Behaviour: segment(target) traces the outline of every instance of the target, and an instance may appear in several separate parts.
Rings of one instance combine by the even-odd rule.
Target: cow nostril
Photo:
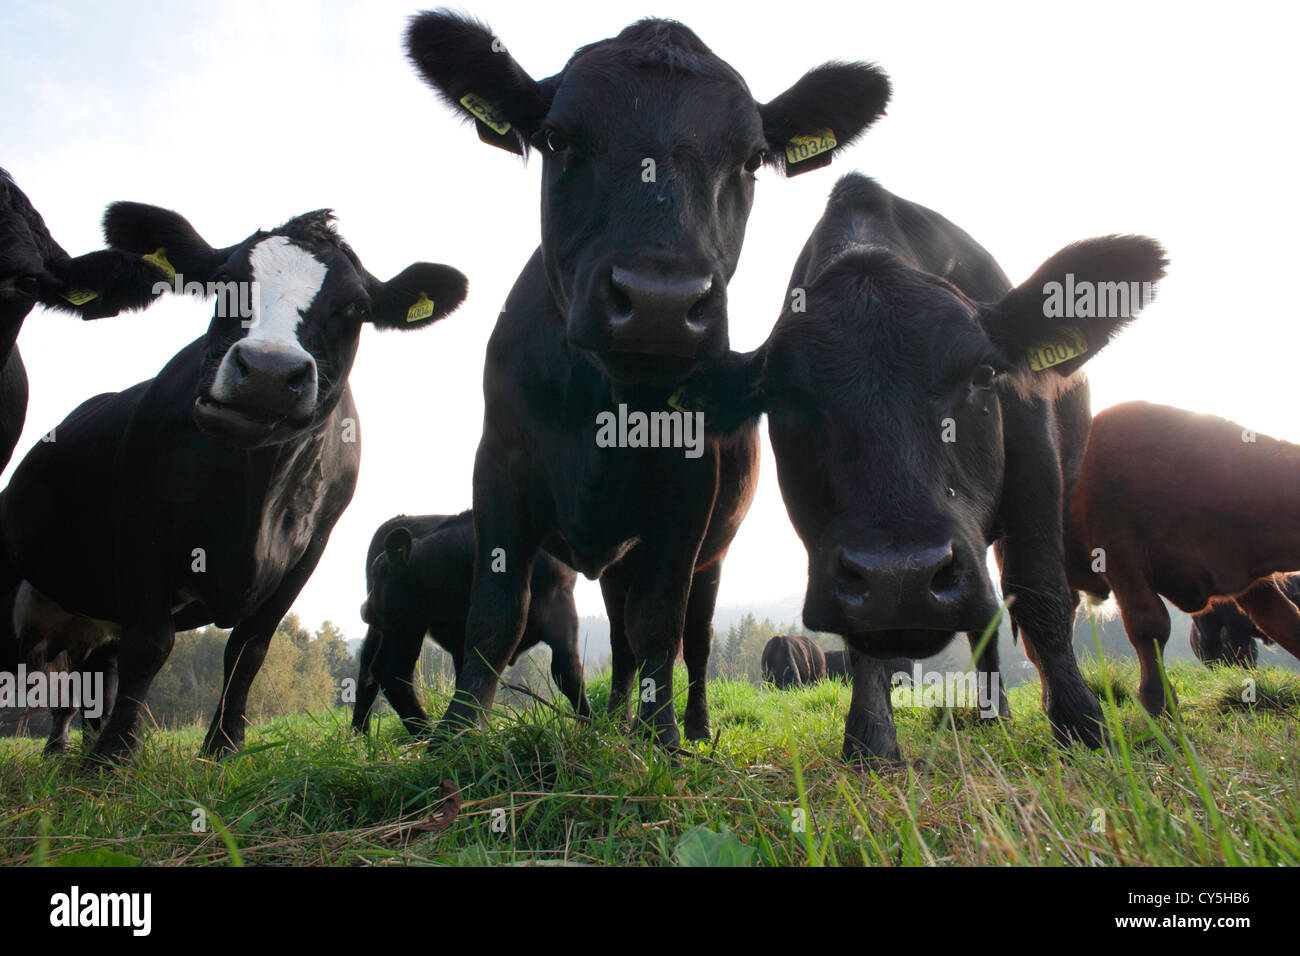
[[[310,364],[304,363],[300,368],[290,374],[286,380],[287,387],[296,392],[300,392],[309,384],[312,370]]]
[[[237,346],[234,351],[234,359],[236,369],[241,380],[247,378],[251,370],[249,365],[241,350]]]
[[[954,562],[950,562],[938,570],[932,579],[930,589],[935,596],[940,597],[955,591],[958,586],[958,577]]]
[[[611,299],[615,315],[620,318],[630,316],[633,310],[632,301],[626,292],[617,285],[611,283]]]
[[[688,310],[687,317],[687,321],[692,324],[697,326],[703,323],[710,298],[710,292],[705,292],[702,296],[693,303]]]
[[[851,557],[847,551],[840,550],[835,566],[837,580],[841,587],[865,594],[869,584],[869,576],[866,568]]]

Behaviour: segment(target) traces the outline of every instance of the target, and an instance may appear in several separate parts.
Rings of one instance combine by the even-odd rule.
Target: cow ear
[[[411,532],[405,526],[399,526],[389,532],[386,536],[384,544],[384,550],[393,566],[405,564],[409,559],[413,544]]]
[[[162,268],[138,255],[117,249],[106,249],[73,258],[64,259],[50,265],[41,281],[39,300],[46,306],[74,313],[86,320],[115,316],[120,312],[145,308],[172,285]]]
[[[104,215],[103,226],[105,240],[110,247],[135,254],[159,269],[171,283],[179,272],[186,282],[193,281],[205,283],[213,280],[228,257],[229,250],[214,250],[184,217],[173,211],[150,205],[131,202],[116,202],[109,206]]]
[[[1154,298],[1156,283],[1164,276],[1168,260],[1161,244],[1143,236],[1111,236],[1075,242],[1049,258],[1031,277],[994,305],[985,307],[981,318],[987,331],[1009,359],[1031,376],[1044,374],[1068,377],[1096,354]]]
[[[721,362],[696,372],[670,397],[669,404],[681,412],[704,412],[706,423],[712,431],[731,432],[752,421],[762,414],[766,407],[763,376],[766,354],[765,346],[749,353],[730,352]]]
[[[480,140],[521,156],[527,155],[530,138],[537,133],[549,108],[549,100],[541,85],[523,70],[485,23],[445,10],[418,13],[409,21],[405,42],[409,59],[427,82],[454,111],[475,124]]]
[[[411,265],[386,283],[376,282],[371,291],[371,322],[378,329],[417,329],[430,325],[454,311],[465,300],[468,284],[466,276],[450,266],[420,262]]]
[[[887,75],[873,64],[831,62],[815,68],[807,73],[792,87],[771,101],[759,107],[769,148],[770,162],[790,177],[830,164],[835,152],[846,148],[883,113],[891,95],[891,87]]]

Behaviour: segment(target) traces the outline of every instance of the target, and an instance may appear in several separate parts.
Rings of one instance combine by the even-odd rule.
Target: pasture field
[[[833,681],[783,693],[729,680],[710,684],[715,742],[693,745],[676,760],[602,716],[590,727],[537,702],[510,709],[485,732],[466,735],[429,760],[390,714],[378,720],[368,740],[352,734],[342,708],[251,727],[245,752],[217,763],[196,759],[202,729],[150,733],[134,768],[82,778],[75,773],[79,755],[42,761],[38,739],[0,739],[0,864],[97,864],[366,866],[407,864],[830,865],[1300,865],[1300,675],[1270,668],[1256,672],[1254,706],[1241,703],[1244,672],[1175,665],[1169,671],[1182,705],[1172,718],[1152,723],[1134,700],[1136,668],[1112,664],[1084,669],[1091,685],[1110,689],[1105,708],[1113,744],[1107,752],[1057,750],[1040,707],[1036,680],[1011,691],[1013,721],[981,725],[951,710],[898,708],[897,717],[906,766],[866,774],[852,771],[838,757],[849,689]],[[603,710],[609,683],[597,677],[591,687],[593,706]],[[446,696],[432,695],[430,711],[440,712]]]

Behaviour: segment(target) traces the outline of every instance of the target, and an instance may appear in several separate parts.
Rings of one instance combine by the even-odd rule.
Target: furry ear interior
[[[417,14],[409,21],[405,40],[408,57],[424,79],[454,112],[474,123],[482,141],[522,156],[527,155],[530,138],[538,131],[550,105],[541,85],[523,70],[485,23],[445,9]]]
[[[755,419],[765,411],[764,372],[766,349],[766,344],[750,353],[731,352],[720,362],[694,373],[670,398],[669,404],[680,412],[704,412],[706,424],[714,431],[730,432]]]
[[[1130,235],[1095,238],[1073,243],[1046,260],[1030,278],[1007,294],[998,304],[986,306],[981,319],[987,331],[1012,360],[1024,365],[1030,375],[1045,373],[1068,377],[1094,356],[1154,298],[1156,285],[1164,275],[1169,261],[1161,244],[1147,237]]]
[[[385,552],[394,566],[405,564],[409,559],[413,545],[413,539],[410,531],[404,525],[390,531],[386,536],[384,546]]]
[[[385,284],[377,281],[371,292],[371,322],[378,329],[418,329],[430,325],[454,311],[465,299],[469,283],[464,275],[450,266],[422,262],[411,265]]]
[[[790,88],[759,108],[770,150],[771,162],[787,176],[793,176],[829,165],[835,152],[847,147],[884,113],[891,94],[890,82],[886,74],[873,64],[831,62],[812,69]]]

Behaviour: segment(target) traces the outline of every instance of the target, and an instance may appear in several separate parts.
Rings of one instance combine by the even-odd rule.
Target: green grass
[[[1173,717],[1153,723],[1129,695],[1104,705],[1113,743],[1106,752],[1056,748],[1040,708],[1036,681],[1011,691],[1011,723],[937,718],[933,709],[899,708],[896,717],[907,766],[861,774],[840,762],[840,743],[849,690],[834,681],[784,693],[723,680],[709,686],[716,742],[694,745],[678,761],[604,718],[588,726],[539,705],[502,712],[487,732],[466,734],[433,758],[407,739],[394,717],[382,718],[369,739],[352,735],[342,709],[249,728],[247,751],[218,763],[197,759],[200,729],[151,734],[132,768],[80,778],[75,755],[43,761],[38,740],[0,739],[0,863],[388,865],[422,863],[876,865],[1018,864],[1123,865],[1300,864],[1300,780],[1296,758],[1300,676],[1270,669],[1252,674],[1187,666],[1170,669],[1182,705]],[[1104,687],[1136,687],[1136,669],[1112,666],[1088,676]],[[1240,700],[1243,677],[1256,678],[1257,704],[1250,708]],[[590,692],[602,713],[608,683],[597,679]],[[460,796],[453,816],[442,797],[455,789]],[[197,809],[207,825],[195,833]],[[428,701],[435,713],[446,699]]]

